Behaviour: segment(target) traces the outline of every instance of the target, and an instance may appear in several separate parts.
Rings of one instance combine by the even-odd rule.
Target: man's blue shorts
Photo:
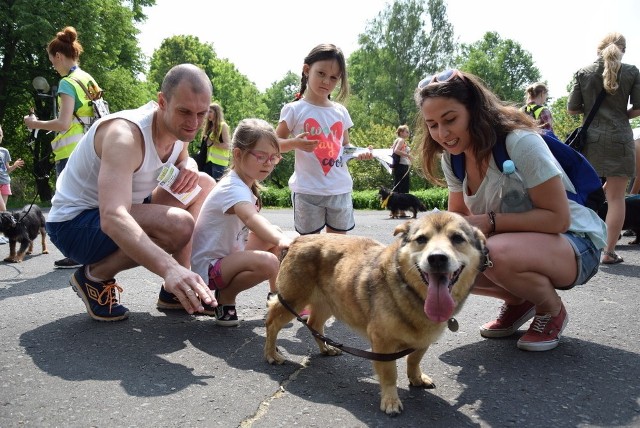
[[[62,222],[46,222],[46,229],[51,241],[65,256],[85,265],[95,263],[105,258],[116,251],[118,247],[113,240],[102,231],[100,227],[100,221],[99,208],[84,211],[73,219]]]

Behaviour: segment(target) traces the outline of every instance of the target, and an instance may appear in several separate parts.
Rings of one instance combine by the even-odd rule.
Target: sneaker
[[[54,266],[55,268],[68,269],[73,269],[82,267],[82,264],[77,262],[70,258],[66,257],[66,258],[60,260],[54,261]]]
[[[9,240],[4,236],[0,236],[0,245],[1,245],[9,243]]]
[[[266,306],[268,309],[269,305],[269,300],[270,300],[272,296],[277,296],[277,292],[268,292],[267,297],[267,304]]]
[[[303,320],[306,321],[308,320],[310,315],[310,311],[308,307],[305,307],[299,314],[298,316]]]
[[[222,326],[227,327],[232,327],[240,325],[238,319],[235,305],[220,305],[215,308],[216,316],[216,323]]]
[[[162,310],[180,310],[186,312],[184,308],[177,297],[173,294],[165,290],[162,285],[156,305],[157,309]],[[215,316],[215,309],[213,306],[203,303],[204,311],[202,312],[194,312],[193,316],[194,315],[202,315]]]
[[[76,293],[83,301],[91,318],[100,321],[119,321],[127,318],[129,314],[128,309],[118,303],[118,295],[124,290],[116,283],[115,279],[99,282],[92,281],[86,278],[85,271],[85,266],[81,266],[71,277],[70,284],[73,289]]]
[[[502,305],[499,316],[496,320],[489,322],[480,327],[480,335],[487,338],[497,338],[510,336],[516,332],[521,326],[535,315],[535,306],[531,303],[526,301],[518,305],[507,305],[506,303]]]
[[[558,346],[560,337],[568,322],[568,315],[563,304],[560,313],[556,316],[552,316],[548,314],[544,315],[540,315],[536,314],[532,323],[527,332],[517,341],[517,348],[528,351],[545,351],[553,349]]]

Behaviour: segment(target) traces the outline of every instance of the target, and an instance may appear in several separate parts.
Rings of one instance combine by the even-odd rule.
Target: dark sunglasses
[[[422,89],[432,84],[436,83],[440,83],[447,82],[458,76],[463,82],[465,79],[463,74],[457,69],[449,69],[434,75],[430,75],[421,80],[418,85],[418,89]]]

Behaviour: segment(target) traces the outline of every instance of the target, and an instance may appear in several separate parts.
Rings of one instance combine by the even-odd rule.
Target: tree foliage
[[[471,73],[481,78],[491,90],[503,100],[523,104],[524,91],[528,85],[540,79],[540,72],[534,64],[531,54],[522,48],[519,43],[509,39],[503,39],[495,32],[487,32],[481,40],[471,44],[461,46],[461,52],[456,61],[460,69]]]
[[[68,0],[56,2],[37,0],[0,0],[0,121],[3,125],[6,145],[10,148],[13,158],[22,157],[27,163],[26,167],[15,172],[16,178],[33,174],[40,179],[38,189],[42,200],[50,198],[50,181],[48,177],[53,164],[49,159],[51,134],[41,131],[31,146],[23,144],[30,138],[21,118],[33,108],[42,119],[50,119],[53,115],[52,97],[39,97],[32,86],[32,80],[37,76],[43,76],[52,88],[57,87],[60,77],[51,66],[46,50],[49,41],[67,25],[74,25],[85,51],[80,58],[81,66],[93,76],[104,90],[112,111],[134,106],[142,99],[149,98],[146,86],[136,84],[137,75],[144,71],[144,57],[136,42],[138,31],[134,24],[145,19],[141,7],[154,5],[156,0]]]
[[[368,24],[365,32],[359,36],[360,48],[349,57],[350,82],[354,98],[353,109],[358,111],[357,115],[369,117],[373,122],[395,126],[409,122],[415,111],[413,95],[417,83],[424,75],[432,73],[446,66],[449,62],[454,51],[453,28],[446,18],[446,7],[443,0],[429,0],[425,7],[425,0],[397,0],[390,4],[373,20]],[[429,18],[430,25],[425,24]]]

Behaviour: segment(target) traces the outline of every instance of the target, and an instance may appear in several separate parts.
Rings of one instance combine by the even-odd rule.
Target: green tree
[[[27,163],[27,167],[16,171],[14,178],[31,181],[30,173],[35,175],[37,187],[42,201],[50,199],[53,176],[50,172],[53,165],[50,159],[51,148],[49,142],[53,135],[39,131],[37,140],[30,145],[24,144],[30,138],[21,118],[34,108],[40,118],[50,118],[53,114],[52,97],[39,97],[31,85],[34,77],[43,76],[54,91],[60,77],[52,68],[46,50],[47,43],[64,27],[71,24],[78,30],[79,39],[85,50],[81,58],[81,66],[91,73],[105,91],[112,111],[133,106],[140,100],[147,98],[148,91],[144,85],[135,85],[136,77],[144,68],[143,56],[137,44],[136,37],[138,33],[135,23],[145,19],[141,7],[154,5],[156,0],[67,0],[63,2],[0,0],[0,117],[5,133],[5,140],[14,157],[22,157]]]
[[[226,121],[232,129],[242,119],[246,117],[266,117],[267,109],[262,100],[262,96],[256,86],[231,63],[226,59],[218,59],[212,44],[201,42],[197,36],[179,35],[165,39],[159,48],[153,52],[147,80],[159,89],[166,72],[173,66],[183,63],[192,63],[202,68],[211,79],[213,87],[213,99],[222,106]]]
[[[423,76],[434,72],[446,66],[451,61],[455,46],[453,39],[453,28],[447,20],[446,7],[443,0],[397,0],[379,13],[377,17],[368,24],[365,32],[359,36],[360,48],[351,55],[348,62],[353,98],[350,107],[356,117],[368,117],[372,122],[395,126],[406,123],[415,115],[413,95],[417,83]],[[426,24],[428,18],[430,25]]]
[[[294,100],[295,94],[299,91],[300,85],[300,76],[297,75],[290,71],[284,76],[284,78],[274,83],[266,90],[263,98],[267,109],[267,113],[266,120],[275,125],[278,121],[282,107],[286,104]]]
[[[534,64],[531,54],[522,48],[518,43],[508,39],[504,40],[495,32],[487,32],[480,41],[467,45],[463,44],[460,48],[461,52],[456,61],[460,69],[471,73],[481,78],[491,90],[503,100],[523,104],[524,91],[527,85],[540,79],[540,72]]]

